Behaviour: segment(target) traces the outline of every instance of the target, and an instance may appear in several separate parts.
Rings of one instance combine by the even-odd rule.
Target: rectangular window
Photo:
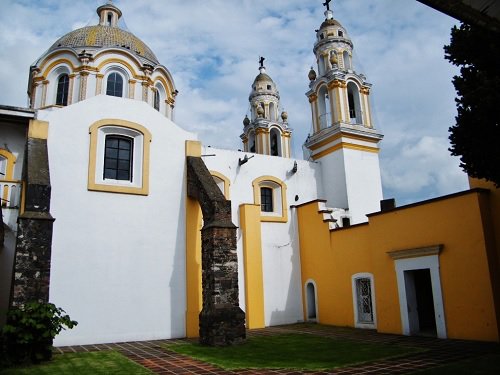
[[[262,187],[261,190],[261,211],[264,212],[273,212],[273,189],[268,187]]]
[[[103,178],[108,179],[132,181],[132,166],[133,144],[133,140],[130,138],[122,136],[108,135],[105,141],[105,149]]]

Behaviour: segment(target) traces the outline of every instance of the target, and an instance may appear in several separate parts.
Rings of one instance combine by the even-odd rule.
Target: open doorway
[[[421,269],[404,271],[404,275],[407,301],[409,326],[411,335],[431,336],[436,337],[436,324],[434,302],[430,269]]]
[[[312,322],[316,322],[317,320],[317,310],[316,293],[316,289],[315,285],[313,281],[308,281],[306,284],[306,313],[307,321]]]

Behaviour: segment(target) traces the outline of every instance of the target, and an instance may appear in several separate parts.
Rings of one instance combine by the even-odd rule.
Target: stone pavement
[[[159,374],[238,374],[242,375],[259,374],[406,374],[500,350],[498,344],[460,340],[444,340],[428,337],[413,337],[378,333],[374,331],[348,328],[344,327],[318,326],[307,324],[295,324],[297,325],[276,326],[263,329],[247,331],[249,337],[260,335],[272,335],[284,333],[301,333],[356,341],[426,348],[428,351],[411,354],[401,357],[377,361],[360,365],[335,369],[327,372],[299,371],[281,369],[277,370],[249,370],[227,371],[204,362],[199,361],[163,348],[160,344],[179,342],[185,339],[131,342],[64,347],[54,348],[58,353],[110,350],[118,351],[137,363],[149,369],[154,373]]]

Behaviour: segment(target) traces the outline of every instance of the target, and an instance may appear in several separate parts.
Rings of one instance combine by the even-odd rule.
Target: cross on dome
[[[325,4],[324,2],[323,5],[326,6],[328,12],[330,10],[330,6],[329,5],[332,0],[325,0]]]

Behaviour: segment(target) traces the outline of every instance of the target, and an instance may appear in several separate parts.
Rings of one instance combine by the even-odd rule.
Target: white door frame
[[[398,259],[395,260],[395,267],[397,278],[398,289],[403,335],[411,335],[410,322],[408,311],[408,304],[404,272],[407,271],[423,269],[429,269],[430,273],[432,288],[435,316],[437,338],[447,338],[447,335],[443,302],[440,278],[439,263],[439,255],[431,255],[412,258]]]

